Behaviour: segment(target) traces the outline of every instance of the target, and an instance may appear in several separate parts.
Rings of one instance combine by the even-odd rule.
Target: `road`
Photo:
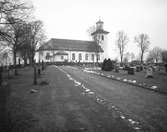
[[[77,132],[142,132],[146,131],[155,132],[166,132],[167,130],[166,123],[167,125],[167,96],[143,89],[107,79],[99,76],[83,72],[81,69],[69,66],[48,66],[45,72],[38,81],[39,85],[35,86],[31,85],[32,81],[32,72],[30,69],[24,70],[24,74],[20,71],[23,75],[11,80],[11,92],[10,97],[8,100],[8,112],[10,116],[9,125],[9,130],[13,132]],[[48,82],[48,85],[40,85],[40,83],[45,81]],[[38,92],[31,92],[32,89],[36,89]]]
[[[167,131],[167,126],[166,128],[167,120],[167,95],[165,95],[153,92],[146,89],[143,89],[139,87],[133,86],[123,83],[107,79],[108,78],[101,77],[99,76],[86,73],[79,69],[74,67],[67,66],[65,67],[60,67],[67,72],[76,79],[85,84],[87,88],[91,89],[93,91],[109,102],[110,102],[116,106],[120,112],[121,112],[129,118],[131,118],[136,121],[139,121],[142,125],[145,128],[149,131],[154,131],[163,132]]]

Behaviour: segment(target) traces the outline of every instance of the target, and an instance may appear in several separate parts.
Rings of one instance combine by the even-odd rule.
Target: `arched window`
[[[94,54],[92,54],[92,60],[94,63]]]
[[[72,60],[75,60],[75,53],[72,53]]]
[[[49,60],[50,58],[51,57],[49,52],[47,52],[46,55],[46,60]]]
[[[97,58],[98,56],[98,60],[100,60],[100,55],[98,53]]]
[[[104,40],[104,35],[100,36],[103,38],[100,39]]]
[[[85,54],[85,60],[88,60],[88,54]]]
[[[82,55],[83,54],[79,53],[79,60],[82,60]]]

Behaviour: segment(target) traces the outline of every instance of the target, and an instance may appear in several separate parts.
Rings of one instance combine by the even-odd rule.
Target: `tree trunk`
[[[14,75],[18,75],[18,73],[16,63],[16,49],[14,45],[13,52],[13,61],[14,71]]]
[[[143,52],[141,55],[141,64],[143,64]]]
[[[27,64],[27,58],[25,57],[23,58],[24,62],[24,66],[28,65]]]
[[[30,65],[33,66],[34,62],[33,57],[31,54],[29,58],[30,62]]]
[[[123,57],[122,54],[120,60],[121,58],[121,68],[123,65]]]
[[[97,62],[96,66],[98,66],[98,52],[96,55],[96,64]]]
[[[30,56],[30,65],[33,66],[34,64],[34,52],[33,51],[29,52],[31,53]]]
[[[31,56],[32,64],[33,66],[34,62],[34,58],[35,57]]]
[[[33,84],[36,85],[37,85],[37,69],[35,63],[34,66],[34,75]]]

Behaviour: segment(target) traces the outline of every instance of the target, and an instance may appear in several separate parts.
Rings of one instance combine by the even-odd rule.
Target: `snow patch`
[[[134,83],[136,83],[136,80],[131,81]]]
[[[124,82],[127,82],[127,79],[123,79]]]
[[[151,86],[151,89],[157,89],[159,87],[155,86]]]
[[[121,119],[125,119],[125,116],[121,115],[121,117],[120,115]]]
[[[141,128],[137,127],[134,127],[135,130],[139,130]]]
[[[90,89],[87,88],[86,90],[85,88],[85,92],[90,92]]]

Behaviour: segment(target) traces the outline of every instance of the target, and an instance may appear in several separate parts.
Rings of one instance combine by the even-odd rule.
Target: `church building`
[[[39,48],[36,53],[36,58],[35,56],[36,61],[53,62],[70,62],[79,63],[77,62],[84,63],[88,63],[101,62],[104,60],[105,56],[105,50],[107,42],[107,34],[110,32],[105,31],[103,28],[103,23],[100,19],[96,24],[96,29],[91,35],[94,41],[73,40],[65,39],[61,39],[53,38],[51,39],[40,47]]]

